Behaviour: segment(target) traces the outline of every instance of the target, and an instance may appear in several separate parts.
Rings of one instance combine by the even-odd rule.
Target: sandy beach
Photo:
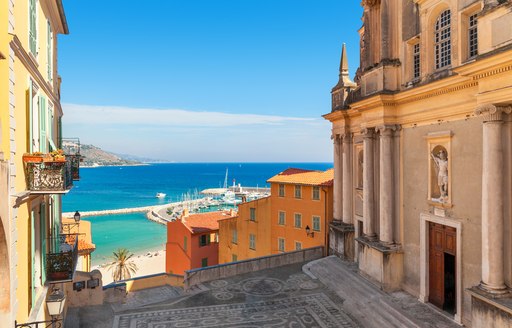
[[[165,250],[156,251],[146,252],[142,254],[135,254],[132,258],[138,269],[136,273],[131,278],[161,273],[165,271]],[[101,265],[92,267],[91,271],[97,269],[102,273],[102,278],[104,286],[112,282],[112,270],[107,270],[107,263]]]

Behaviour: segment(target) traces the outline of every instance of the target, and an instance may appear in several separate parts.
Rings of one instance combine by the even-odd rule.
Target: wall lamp
[[[312,231],[311,230],[308,224],[305,229],[306,231],[306,233],[308,237],[312,237],[313,239],[314,235],[314,232]]]
[[[79,212],[77,210],[73,216],[75,223],[79,223],[80,221],[81,216]]]

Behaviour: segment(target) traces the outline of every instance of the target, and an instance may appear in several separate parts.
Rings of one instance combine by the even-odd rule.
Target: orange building
[[[178,220],[167,223],[166,263],[166,272],[176,274],[183,275],[186,270],[214,265],[218,264],[218,254],[219,250],[218,243],[219,220],[232,217],[237,214],[233,211],[224,211],[194,214],[189,215],[187,210],[183,214]]]
[[[238,217],[226,219],[219,222],[219,263],[229,262],[318,246],[323,246],[327,256],[328,234],[328,227],[333,218],[333,184],[334,170],[318,171],[290,168],[267,180],[271,185],[271,196],[257,200],[240,204]]]
[[[243,203],[238,206],[238,216],[224,219],[219,221],[219,263],[225,263],[230,262],[263,256],[271,254],[270,249],[270,235],[271,221],[270,217],[271,203],[271,196]]]

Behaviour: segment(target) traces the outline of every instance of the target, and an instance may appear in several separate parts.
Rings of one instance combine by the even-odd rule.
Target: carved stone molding
[[[381,125],[376,127],[375,129],[378,134],[379,132],[381,136],[392,136],[394,132],[399,131],[401,127],[398,125],[393,125],[395,124],[391,125]]]
[[[361,128],[361,134],[363,137],[364,138],[373,138],[374,136],[374,128]]]
[[[483,115],[484,122],[499,122],[503,120],[503,114],[510,114],[512,111],[512,105],[502,106],[490,104],[485,104],[476,108],[475,113],[476,116]]]
[[[375,6],[380,5],[381,1],[382,0],[362,0],[363,7],[364,6],[369,8]]]
[[[343,133],[342,132],[341,136],[343,143],[350,143],[352,142],[353,134],[352,132],[347,131]]]

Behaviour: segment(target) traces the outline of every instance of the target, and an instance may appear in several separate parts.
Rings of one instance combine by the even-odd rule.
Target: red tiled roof
[[[333,183],[334,173],[334,169],[330,169],[325,171],[320,171],[306,170],[291,168],[282,172],[267,180],[267,182],[272,183],[284,183],[304,185],[323,186],[331,186]]]
[[[224,219],[237,216],[235,211],[232,216],[230,211],[218,211],[214,212],[191,214],[181,219],[181,222],[194,234],[215,231],[219,229],[218,221]]]
[[[95,245],[93,244],[91,244],[81,239],[79,239],[78,242],[78,251],[81,252],[91,252],[95,250]]]

